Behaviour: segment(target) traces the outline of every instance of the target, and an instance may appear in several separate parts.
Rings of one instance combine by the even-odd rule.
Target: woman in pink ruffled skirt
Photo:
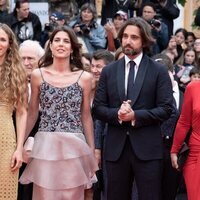
[[[92,78],[90,74],[82,70],[81,56],[80,51],[81,46],[78,42],[75,34],[69,27],[60,27],[53,32],[50,38],[45,54],[39,62],[39,69],[35,69],[31,76],[31,98],[28,113],[27,133],[29,133],[34,125],[38,116],[39,104],[41,112],[41,119],[38,131],[34,139],[34,143],[32,151],[30,155],[30,160],[24,172],[20,178],[21,184],[27,184],[33,181],[33,200],[84,200],[84,190],[91,187],[95,172],[98,168],[94,155],[94,145],[92,120],[90,112],[90,99],[92,83]]]

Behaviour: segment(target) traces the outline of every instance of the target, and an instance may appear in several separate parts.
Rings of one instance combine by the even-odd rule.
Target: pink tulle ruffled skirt
[[[91,149],[86,143],[84,135],[81,133],[55,132],[39,132],[35,135],[33,148],[30,154],[30,160],[28,164],[19,181],[23,184],[27,184],[33,182],[37,186],[37,190],[43,188],[51,193],[58,191],[67,193],[68,189],[70,191],[77,188],[83,188],[85,189],[90,188],[93,182],[96,182],[95,172],[98,168],[97,162]]]

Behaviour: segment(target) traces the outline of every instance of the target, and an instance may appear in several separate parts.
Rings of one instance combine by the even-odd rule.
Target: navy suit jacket
[[[162,138],[160,128],[160,123],[165,120],[171,115],[173,99],[171,82],[166,68],[161,64],[154,61],[144,54],[137,73],[131,99],[131,105],[136,117],[135,126],[125,125],[124,123],[120,124],[118,120],[118,111],[122,103],[125,99],[125,60],[123,58],[103,68],[94,101],[93,110],[95,117],[108,123],[105,148],[105,159],[111,161],[116,161],[120,156],[126,141],[127,132],[129,132],[130,141],[133,149],[137,157],[143,160],[161,159],[163,156]]]

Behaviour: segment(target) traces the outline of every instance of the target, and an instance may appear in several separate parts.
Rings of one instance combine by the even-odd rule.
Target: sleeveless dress
[[[42,76],[43,81],[40,87],[40,95],[41,119],[38,131],[35,136],[33,148],[31,154],[31,160],[28,164],[24,172],[20,178],[20,182],[23,184],[34,183],[33,195],[33,199],[38,200],[81,200],[85,198],[83,193],[78,196],[74,195],[73,190],[80,188],[80,191],[84,191],[91,183],[91,179],[98,167],[92,151],[86,142],[81,121],[81,108],[83,91],[82,90],[78,83],[79,79],[83,72],[82,72],[77,81],[69,86],[61,88],[60,87],[56,87],[46,82]]]
[[[11,103],[9,102],[8,98],[5,98],[6,95],[0,95],[0,200],[15,200],[17,199],[18,177],[18,171],[14,172],[15,173],[11,172],[11,168],[10,167],[12,154],[13,154],[16,148],[16,136],[12,117],[13,111],[13,107]]]

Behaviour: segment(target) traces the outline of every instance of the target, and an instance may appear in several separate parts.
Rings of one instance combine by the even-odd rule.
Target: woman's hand
[[[22,154],[22,150],[15,150],[15,151],[12,156],[11,161],[11,171],[13,171],[13,172],[19,169],[22,165],[23,159]]]
[[[178,170],[179,170],[179,167],[177,161],[178,160],[177,153],[171,153],[171,159],[172,167]]]
[[[117,32],[115,27],[113,23],[111,22],[107,22],[104,26],[104,27],[107,32],[111,32],[113,34],[113,38],[117,38]]]

